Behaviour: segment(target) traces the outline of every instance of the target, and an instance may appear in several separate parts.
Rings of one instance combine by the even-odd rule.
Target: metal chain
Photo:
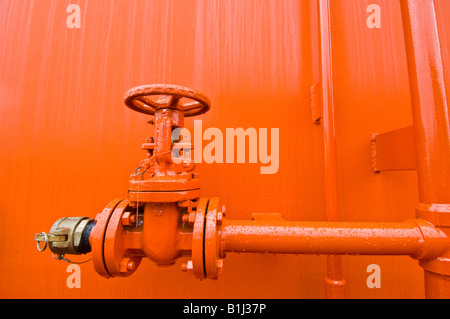
[[[72,264],[83,264],[88,262],[92,260],[92,258],[88,259],[88,260],[80,262],[74,262],[69,260],[64,257],[66,255],[57,255],[57,257],[55,257],[55,254],[52,254],[52,256],[54,259],[61,260],[65,261]]]

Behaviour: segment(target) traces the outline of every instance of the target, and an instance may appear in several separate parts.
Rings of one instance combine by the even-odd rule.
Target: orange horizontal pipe
[[[432,224],[422,220],[414,220],[403,222],[377,222],[373,223],[363,222],[306,222],[284,221],[252,221],[228,220],[223,223],[221,238],[222,252],[274,253],[289,254],[320,254],[341,255],[345,254],[356,255],[408,255],[418,259],[424,259],[435,258],[450,248],[450,240],[443,232],[436,228]]]

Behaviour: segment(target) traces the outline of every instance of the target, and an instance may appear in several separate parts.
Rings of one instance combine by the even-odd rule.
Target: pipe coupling
[[[90,233],[95,224],[94,220],[87,217],[63,217],[55,222],[51,228],[49,234],[43,233],[39,233],[35,235],[35,241],[37,241],[39,251],[44,251],[48,244],[48,246],[53,253],[62,256],[67,254],[76,255],[85,254],[91,251],[89,240]],[[45,242],[42,249],[40,245],[41,242]]]

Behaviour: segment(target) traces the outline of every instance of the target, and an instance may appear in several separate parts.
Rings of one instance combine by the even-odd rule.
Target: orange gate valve
[[[137,87],[130,90],[125,94],[125,105],[134,110],[154,117],[149,123],[154,125],[154,138],[148,138],[142,146],[147,152],[147,158],[141,162],[130,178],[128,198],[112,200],[94,220],[83,217],[79,220],[88,220],[91,226],[88,230],[76,224],[65,227],[64,236],[57,237],[59,227],[55,224],[49,234],[41,233],[35,236],[40,251],[44,251],[49,241],[52,252],[62,257],[66,254],[80,254],[73,246],[66,243],[73,242],[75,233],[83,233],[83,254],[91,252],[94,265],[97,272],[104,277],[126,277],[135,272],[144,256],[161,266],[169,266],[174,264],[179,257],[191,256],[194,272],[200,278],[216,278],[221,268],[221,260],[204,260],[204,229],[206,224],[220,221],[222,214],[218,199],[200,198],[200,180],[195,171],[195,163],[187,155],[193,148],[189,140],[173,139],[175,129],[183,128],[184,118],[203,114],[210,109],[211,103],[205,95],[185,87],[172,85],[155,84]],[[63,244],[73,249],[55,249]],[[39,246],[39,242],[45,242],[44,249]],[[217,242],[214,251],[219,252]],[[210,273],[207,277],[205,269]],[[57,240],[58,244],[51,244]]]
[[[90,237],[95,268],[104,277],[129,276],[136,270],[143,257],[147,257],[160,266],[169,266],[174,264],[179,257],[193,255],[193,246],[196,241],[194,233],[195,217],[198,211],[206,210],[209,199],[200,199],[200,180],[195,172],[195,163],[183,153],[192,151],[192,146],[189,140],[174,140],[174,130],[184,128],[184,118],[203,114],[210,109],[211,104],[208,98],[200,93],[181,86],[156,84],[137,87],[130,90],[125,94],[125,104],[130,108],[141,113],[154,116],[150,123],[154,125],[154,138],[147,139],[142,148],[147,150],[147,158],[142,161],[130,179],[128,199],[112,201],[103,212],[96,217],[96,225]],[[181,149],[175,149],[175,145]]]
[[[49,234],[41,233],[35,236],[40,252],[46,249],[48,242],[51,251],[61,259],[67,254],[85,254],[91,251],[95,270],[104,277],[127,277],[135,272],[144,256],[161,266],[173,266],[179,257],[188,258],[188,262],[182,264],[182,271],[193,273],[199,279],[217,279],[223,268],[223,259],[228,252],[297,254],[364,255],[407,255],[419,260],[434,260],[450,250],[450,235],[430,222],[421,219],[409,220],[401,223],[319,222],[285,221],[279,214],[255,214],[252,221],[225,220],[225,207],[221,205],[219,198],[200,198],[200,180],[195,171],[195,163],[181,153],[190,152],[193,148],[189,140],[185,140],[173,132],[184,126],[184,117],[200,115],[208,111],[211,105],[209,99],[201,93],[179,86],[158,84],[138,87],[128,91],[125,96],[125,105],[134,110],[154,117],[150,122],[155,128],[155,136],[146,140],[143,146],[148,155],[130,177],[128,198],[112,200],[94,220],[84,217],[59,219],[53,226]],[[44,247],[39,246],[44,241]]]

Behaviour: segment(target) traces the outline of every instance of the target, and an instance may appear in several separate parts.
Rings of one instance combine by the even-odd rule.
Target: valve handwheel
[[[154,84],[150,85],[139,86],[129,90],[125,95],[125,104],[130,108],[138,112],[150,115],[154,115],[157,110],[162,109],[176,109],[182,112],[185,117],[189,117],[199,115],[207,112],[210,108],[211,104],[209,99],[203,94],[191,89],[182,86],[162,84]]]

